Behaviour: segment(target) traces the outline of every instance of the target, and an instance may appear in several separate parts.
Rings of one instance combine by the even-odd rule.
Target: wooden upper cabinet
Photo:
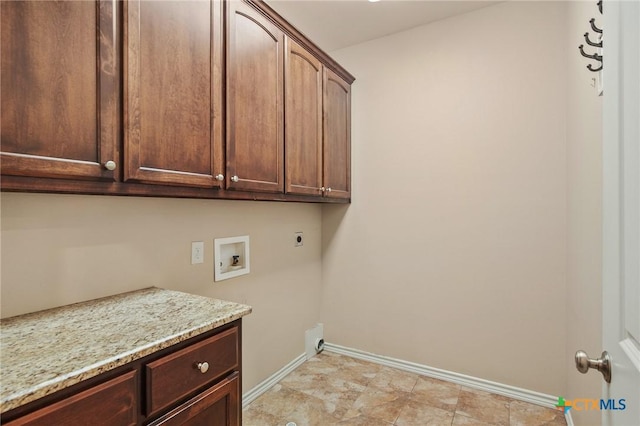
[[[0,59],[1,89],[1,146],[0,161],[3,175],[83,179],[115,180],[119,166],[118,133],[118,114],[119,72],[116,47],[116,13],[113,1],[75,1],[71,2],[31,1],[1,1],[0,5],[1,25]],[[107,162],[114,167],[115,172],[104,167]]]
[[[323,149],[324,153],[323,176],[326,197],[341,198],[350,198],[350,130],[351,126],[350,119],[350,85],[330,69],[324,68],[324,97],[323,108],[324,120]]]
[[[257,10],[242,1],[228,1],[227,46],[227,188],[251,191],[284,192],[283,116],[283,74],[284,34],[273,23]]]
[[[222,48],[222,2],[218,0],[158,1],[131,0],[124,3],[124,72],[125,180],[199,187],[218,187],[221,183],[215,176],[224,173],[222,130]]]
[[[318,195],[322,194],[322,119],[322,81],[323,75],[321,62],[307,50],[291,39],[286,36],[285,67],[285,112],[286,192],[291,194]]]

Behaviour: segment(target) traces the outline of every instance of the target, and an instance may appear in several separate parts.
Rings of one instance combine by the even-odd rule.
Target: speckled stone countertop
[[[0,413],[5,412],[112,369],[240,318],[252,312],[250,306],[174,291],[152,288],[137,291],[4,319],[0,323]]]

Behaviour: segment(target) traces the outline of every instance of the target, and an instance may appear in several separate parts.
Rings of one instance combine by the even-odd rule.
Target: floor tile
[[[252,402],[249,408],[272,415],[279,418],[284,418],[292,412],[299,406],[304,403],[308,396],[300,392],[288,388],[279,384],[277,384],[268,391]]]
[[[419,377],[410,397],[412,400],[446,410],[454,410],[457,404],[461,386],[456,384],[436,379],[425,377]]]
[[[315,356],[305,362],[295,370],[303,372],[307,374],[335,374],[338,370],[340,365],[336,362],[332,362],[331,363],[332,359],[327,357]]]
[[[313,395],[314,391],[329,377],[333,377],[335,375],[335,371],[328,373],[318,373],[317,370],[320,365],[314,365],[313,368],[309,368],[306,363],[289,374],[278,383],[292,389],[294,389],[309,395]]]
[[[567,425],[562,410],[556,410],[549,408],[542,407],[520,401],[512,401],[510,404],[510,426],[533,426],[552,425],[556,426]]]
[[[484,392],[462,387],[460,392],[456,409],[456,414],[460,414],[484,422],[502,426],[509,426],[509,404],[511,400],[508,398]]]
[[[414,401],[409,401],[402,409],[398,417],[395,422],[395,426],[437,426],[450,425],[452,422],[454,414],[452,411],[447,411],[427,405],[418,403]]]
[[[307,361],[243,410],[243,426],[283,426],[292,421],[299,426],[431,426],[567,426],[562,412],[447,382],[410,373],[365,361],[332,353],[323,352]]]
[[[284,425],[288,422],[294,422],[298,426],[309,426],[332,425],[336,424],[340,421],[340,417],[336,417],[335,412],[335,405],[321,400],[314,397],[308,397],[303,402],[299,403],[291,413],[287,415],[283,424]]]
[[[391,423],[395,422],[402,409],[408,402],[407,394],[402,394],[398,392],[392,393],[385,392],[372,388],[367,388],[358,398],[354,403],[349,411],[345,414],[345,419],[350,419],[362,415],[375,418],[381,420]]]
[[[452,426],[495,426],[495,425],[472,418],[456,413],[453,420]]]
[[[359,384],[366,386],[376,375],[380,371],[381,367],[380,365],[347,357],[343,357],[342,361],[340,364],[337,372],[343,380]]]
[[[333,405],[334,409],[333,413],[341,419],[366,388],[365,386],[359,384],[346,381],[339,377],[326,377],[322,380],[318,380],[313,390],[312,396],[313,396]]]
[[[283,420],[273,415],[253,408],[251,406],[243,411],[242,416],[242,426],[273,426],[286,424]]]
[[[368,383],[368,387],[374,387],[383,391],[389,392],[400,391],[408,393],[412,391],[418,380],[418,375],[383,366]]]
[[[393,424],[382,420],[370,417],[365,416],[361,414],[354,417],[342,420],[336,425],[343,426],[390,426]]]

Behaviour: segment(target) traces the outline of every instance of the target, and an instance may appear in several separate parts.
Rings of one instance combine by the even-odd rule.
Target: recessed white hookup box
[[[250,241],[249,236],[239,236],[237,237],[219,238],[214,240],[214,281],[220,281],[250,273]]]

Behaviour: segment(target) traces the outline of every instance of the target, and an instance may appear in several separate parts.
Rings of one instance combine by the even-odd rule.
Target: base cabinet
[[[114,371],[87,380],[86,386],[83,382],[3,414],[0,420],[3,425],[12,426],[88,425],[95,426],[179,425],[200,426],[241,426],[241,319],[232,323],[123,366]]]
[[[191,426],[240,426],[239,407],[239,377],[237,373],[234,374],[217,385],[193,398],[166,415],[151,424],[151,426],[176,426],[180,425]]]
[[[108,381],[29,414],[4,424],[8,426],[23,426],[78,425],[82,424],[101,425],[136,425],[137,417],[137,387],[138,378],[137,371],[131,371]]]

